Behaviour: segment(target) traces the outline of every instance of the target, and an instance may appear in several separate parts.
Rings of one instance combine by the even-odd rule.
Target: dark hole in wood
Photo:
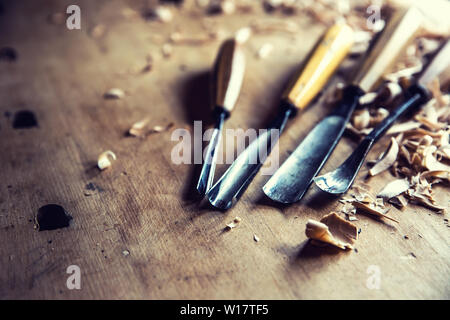
[[[55,204],[48,204],[39,208],[36,218],[37,225],[39,231],[48,230],[53,230],[61,228],[69,227],[72,216],[70,216],[62,206]]]
[[[13,126],[14,129],[20,129],[36,127],[38,126],[38,123],[35,115],[33,112],[26,110],[22,110],[24,111],[19,111],[14,115]]]

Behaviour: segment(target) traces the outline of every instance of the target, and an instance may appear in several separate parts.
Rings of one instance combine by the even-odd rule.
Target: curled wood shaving
[[[122,89],[118,88],[113,88],[104,93],[104,98],[107,99],[120,99],[124,97],[125,95],[124,91]]]
[[[172,122],[164,126],[155,126],[151,129],[149,133],[160,133],[168,130],[175,124]]]
[[[254,233],[253,238],[255,242],[259,242],[260,240],[260,238],[255,234]]]
[[[395,139],[391,137],[391,143],[388,149],[385,153],[385,156],[378,162],[369,170],[369,175],[374,176],[390,168],[394,163],[397,158],[397,156],[399,151],[399,147],[397,142],[396,139]]]
[[[175,123],[171,122],[163,126],[159,125],[154,126],[150,129],[148,129],[149,118],[144,118],[144,119],[137,122],[133,124],[133,126],[129,129],[128,134],[132,136],[139,137],[145,137],[151,134],[164,132],[170,129],[174,124]]]
[[[357,130],[361,130],[366,128],[369,126],[371,117],[369,112],[367,109],[363,109],[355,112],[355,116],[354,114],[352,121],[353,123],[353,127],[357,129]]]
[[[273,50],[274,48],[272,44],[270,43],[266,43],[258,50],[257,55],[257,57],[260,59],[264,59],[268,57]]]
[[[388,130],[386,134],[389,135],[393,135],[409,131],[419,128],[421,125],[420,123],[413,121],[409,121],[407,122],[402,123],[398,124],[395,124]]]
[[[384,85],[380,90],[379,97],[381,101],[385,104],[389,104],[403,92],[403,88],[401,86],[398,82],[388,82],[384,84]]]
[[[406,179],[399,179],[389,183],[378,193],[377,197],[380,197],[388,200],[401,194],[405,192],[409,189],[410,185],[409,181]]]
[[[377,217],[380,218],[385,218],[393,221],[398,223],[399,222],[395,219],[385,214],[385,212],[381,212],[380,209],[374,206],[373,203],[368,204],[356,201],[352,203],[356,208],[362,210],[362,211]]]
[[[111,166],[112,164],[112,160],[116,160],[116,156],[111,150],[107,150],[99,155],[97,165],[100,170],[103,170]]]
[[[165,23],[169,22],[173,20],[173,14],[170,8],[169,7],[161,6],[156,6],[158,7],[154,8],[152,12],[150,12],[149,16],[161,22]]]
[[[377,93],[375,92],[370,92],[365,94],[359,98],[359,104],[362,105],[368,105],[374,102],[377,97]]]
[[[404,78],[408,78],[421,71],[423,67],[423,66],[422,62],[418,61],[416,65],[408,68],[401,69],[401,70],[394,73],[388,74],[384,76],[384,79],[395,83],[395,82],[399,82],[399,79]]]
[[[411,202],[419,204],[433,210],[438,213],[444,213],[445,208],[441,206],[439,206],[433,203],[433,201],[424,196],[417,193],[418,192],[410,191],[411,189],[406,193],[409,198]]]
[[[235,39],[237,43],[242,44],[243,44],[248,41],[250,37],[252,34],[252,29],[250,27],[246,27],[238,29],[235,34]]]
[[[403,208],[407,206],[408,202],[404,196],[402,195],[398,195],[393,197],[388,200],[389,202],[389,203],[393,204],[398,207],[401,208]]]
[[[319,243],[325,243],[330,244],[344,250],[351,249],[353,248],[352,243],[352,239],[357,239],[358,233],[356,226],[340,217],[335,213],[331,213],[323,217],[320,222],[311,219],[307,221],[305,233],[308,238],[314,240],[319,241]]]
[[[144,135],[144,130],[150,120],[147,118],[144,119],[139,121],[133,124],[134,125],[130,128],[128,133],[132,136],[140,137],[140,136]]]
[[[235,217],[233,221],[230,223],[226,225],[225,230],[228,231],[229,231],[238,226],[238,225],[241,221],[241,218],[239,217]]]
[[[450,181],[450,172],[448,171],[437,170],[435,171],[426,171],[422,173],[421,173],[420,177],[423,178],[440,179]]]

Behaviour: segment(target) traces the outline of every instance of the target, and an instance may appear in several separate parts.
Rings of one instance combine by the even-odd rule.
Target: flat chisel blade
[[[343,116],[331,115],[324,119],[318,124],[315,127],[263,187],[264,193],[270,198],[275,201],[283,203],[292,203],[300,200],[309,187],[313,179],[335,147],[338,141],[337,137],[341,136],[347,121]]]

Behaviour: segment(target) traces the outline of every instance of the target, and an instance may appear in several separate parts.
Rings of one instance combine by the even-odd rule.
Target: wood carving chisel
[[[197,185],[197,190],[200,195],[204,195],[210,188],[213,182],[217,155],[217,149],[220,143],[224,120],[229,117],[237,101],[244,77],[245,69],[245,56],[241,47],[235,39],[229,39],[224,42],[220,48],[214,65],[213,76],[213,99],[215,124],[206,153]]]
[[[336,194],[344,193],[349,189],[361,167],[368,153],[376,141],[378,141],[395,121],[402,115],[409,111],[419,107],[427,101],[431,95],[427,89],[431,81],[438,77],[440,73],[450,66],[450,40],[448,40],[431,62],[428,65],[416,83],[408,88],[406,95],[408,100],[396,108],[377,126],[364,138],[355,150],[336,170],[317,177],[314,180],[315,184],[322,190],[329,193]]]
[[[356,71],[352,82],[344,88],[342,99],[331,113],[318,123],[263,187],[264,193],[272,200],[282,203],[293,203],[300,200],[306,192],[316,176],[327,160],[338,143],[343,133],[352,113],[357,105],[359,99],[364,93],[369,92],[381,83],[382,76],[390,67],[406,45],[414,36],[421,24],[421,13],[416,9],[412,8],[407,10],[402,10],[393,15],[369,52],[362,58],[363,64]]]
[[[282,96],[279,114],[265,132],[259,135],[237,158],[213,187],[208,191],[207,196],[211,204],[220,209],[227,209],[231,207],[234,201],[237,201],[260,168],[274,146],[288,119],[307,106],[324,86],[348,53],[353,43],[353,31],[347,24],[336,24],[330,28],[316,45],[304,68],[300,70],[290,82]]]

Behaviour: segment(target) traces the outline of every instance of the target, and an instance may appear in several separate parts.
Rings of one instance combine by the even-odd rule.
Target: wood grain
[[[191,198],[196,177],[196,165],[175,165],[171,159],[171,150],[179,141],[171,141],[171,132],[153,134],[144,139],[129,137],[125,134],[134,122],[150,116],[152,126],[175,122],[174,128],[187,128],[192,133],[193,120],[210,121],[209,84],[205,77],[213,63],[221,41],[211,41],[201,45],[174,45],[172,57],[165,59],[160,50],[171,32],[179,30],[204,35],[203,19],[193,13],[175,11],[173,23],[148,22],[140,17],[126,18],[120,13],[126,7],[142,10],[140,1],[54,1],[9,1],[3,3],[4,10],[0,20],[0,47],[8,46],[17,49],[18,59],[14,62],[0,61],[0,241],[0,298],[5,299],[309,299],[345,299],[450,298],[450,273],[449,228],[443,217],[413,204],[402,212],[394,208],[388,213],[401,223],[382,223],[362,215],[356,223],[361,232],[355,245],[358,251],[341,252],[311,247],[304,233],[306,221],[311,218],[317,220],[339,206],[337,200],[326,198],[312,187],[301,203],[286,207],[275,206],[264,198],[261,188],[268,178],[260,172],[236,206],[225,213],[212,210]],[[303,30],[297,34],[277,33],[254,35],[244,49],[248,63],[239,104],[227,123],[227,128],[262,128],[277,111],[279,98],[287,80],[326,28],[300,13],[295,19]],[[319,100],[288,125],[279,145],[281,163],[307,133],[331,109]],[[49,203],[61,204],[74,218],[69,228],[39,232],[33,228],[33,219],[39,207]],[[231,34],[255,20],[285,19],[258,12],[209,17],[208,21]],[[49,13],[64,12],[66,5],[80,4],[82,12],[82,30],[71,30],[47,22]],[[15,112],[26,109],[35,112],[39,125],[36,129],[12,129],[12,120]],[[322,172],[336,167],[357,145],[353,140],[344,137]],[[78,265],[81,270],[81,290],[67,290],[68,265]],[[118,156],[110,169],[100,172],[96,167],[98,154],[110,149]],[[369,266],[378,266],[381,273],[381,287],[377,290],[367,288]],[[276,48],[266,60],[254,59],[258,48],[269,41]],[[125,89],[125,98],[105,101],[102,94],[112,87]],[[370,179],[369,183],[376,193],[391,177],[388,172]],[[437,199],[449,208],[448,188],[437,187]],[[229,233],[222,230],[236,215],[242,219],[240,225]],[[372,160],[386,147],[388,140],[382,139],[368,157]],[[89,31],[100,23],[106,27],[105,35],[93,38]],[[140,72],[148,54],[153,56],[151,72]],[[85,195],[88,183],[98,186],[89,196]],[[365,165],[357,178],[360,182],[368,173]],[[261,239],[258,243],[253,240],[254,233]],[[228,166],[220,165],[218,175]]]

